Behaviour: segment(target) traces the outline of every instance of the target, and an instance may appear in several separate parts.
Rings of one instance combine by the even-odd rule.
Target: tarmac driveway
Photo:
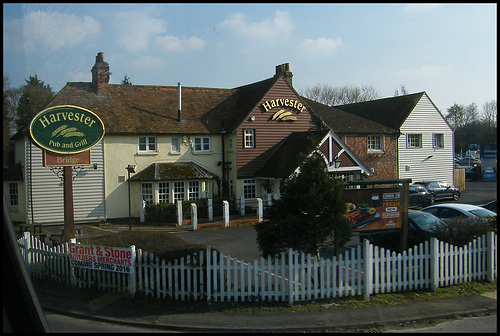
[[[226,255],[249,262],[262,257],[256,241],[256,232],[253,225],[238,227],[213,230],[191,231],[184,231],[175,233],[187,242],[207,245],[215,248]],[[453,202],[457,203],[482,204],[497,198],[497,181],[467,181],[466,190],[462,192],[461,198],[457,201],[449,200],[438,201],[437,203]],[[345,247],[352,247],[359,244],[359,237],[355,234],[349,243]],[[329,251],[325,250],[325,256],[329,256]]]
[[[203,244],[215,248],[223,254],[236,258],[241,261],[243,260],[249,262],[262,257],[256,241],[257,234],[253,225],[252,225],[237,227],[212,230],[188,231],[175,233],[180,237],[189,243]]]

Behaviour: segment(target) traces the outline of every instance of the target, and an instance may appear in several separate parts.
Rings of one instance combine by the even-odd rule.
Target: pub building
[[[143,201],[175,203],[179,200],[193,200],[203,198],[221,198],[227,200],[244,200],[246,205],[255,206],[257,197],[269,202],[280,197],[284,183],[299,171],[303,155],[315,153],[322,156],[328,173],[346,180],[357,180],[369,176],[371,172],[330,128],[324,127],[292,85],[292,74],[288,63],[278,65],[273,76],[264,80],[230,89],[183,86],[181,82],[171,86],[109,84],[110,66],[104,59],[104,52],[98,52],[92,71],[92,82],[68,82],[45,108],[70,104],[94,112],[103,122],[106,132],[101,142],[90,150],[91,165],[73,167],[74,223],[94,222],[110,219],[128,218],[129,184],[132,217],[139,217]],[[50,224],[64,223],[61,169],[57,167],[44,167],[42,151],[25,133],[15,136],[17,167],[3,183],[17,198],[9,206],[12,219],[18,222]]]

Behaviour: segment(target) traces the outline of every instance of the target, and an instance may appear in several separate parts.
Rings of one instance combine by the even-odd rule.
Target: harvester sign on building
[[[134,264],[135,254],[133,248],[103,247],[104,246],[87,245],[71,243],[69,246],[71,266],[99,270],[130,274],[134,272]]]

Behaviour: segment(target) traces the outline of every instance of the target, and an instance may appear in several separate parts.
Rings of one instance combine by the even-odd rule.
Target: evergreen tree
[[[15,120],[17,131],[26,130],[31,120],[36,114],[44,109],[54,96],[54,93],[49,85],[38,79],[36,73],[35,76],[30,76],[25,85],[21,88],[22,94],[19,100],[16,111],[16,116]]]
[[[273,255],[289,248],[319,255],[319,248],[329,237],[334,236],[334,245],[337,255],[344,244],[348,242],[352,234],[352,226],[345,217],[345,210],[344,189],[343,185],[339,180],[331,179],[325,169],[324,159],[318,155],[313,155],[301,166],[300,174],[290,180],[281,199],[275,201],[271,207],[266,213],[265,220],[255,226],[257,233],[257,243],[264,256]]]

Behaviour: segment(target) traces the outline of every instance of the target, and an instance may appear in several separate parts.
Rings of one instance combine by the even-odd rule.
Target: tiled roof
[[[219,178],[217,175],[205,168],[193,162],[186,162],[184,163],[154,163],[150,165],[130,178],[131,181],[147,181],[170,180],[182,180],[205,179]],[[155,173],[156,167],[158,167],[157,173]]]
[[[308,109],[320,117],[328,127],[338,134],[397,134],[398,131],[375,121],[341,110],[338,106],[334,107],[325,105],[304,97],[301,97],[302,101],[308,106]]]
[[[345,105],[335,106],[336,108],[358,116],[381,124],[396,130],[399,130],[401,126],[425,93],[426,92],[420,92],[418,93],[393,97]]]
[[[276,178],[287,178],[302,164],[306,157],[319,143],[329,132],[329,130],[321,130],[319,131],[295,132],[292,133],[280,143],[276,149],[256,172],[255,176],[259,177]]]
[[[178,86],[154,86],[109,84],[105,94],[96,94],[94,86],[90,83],[68,83],[54,98],[47,107],[62,105],[73,105],[85,108],[94,112],[103,120],[107,134],[197,134],[220,133],[222,127],[229,132],[233,131],[247,116],[258,102],[278,79],[274,78],[232,89],[203,88],[182,86],[182,122],[178,122]]]

